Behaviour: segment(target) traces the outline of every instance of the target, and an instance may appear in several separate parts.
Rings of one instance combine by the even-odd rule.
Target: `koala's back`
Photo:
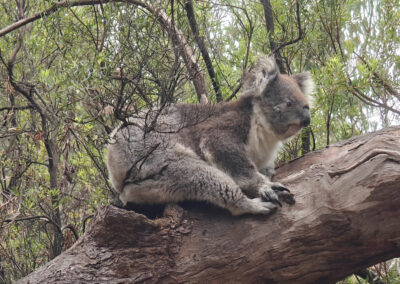
[[[171,142],[168,134],[158,131],[147,131],[149,121],[147,117],[136,117],[128,119],[127,125],[120,124],[111,134],[111,139],[107,149],[106,161],[110,179],[116,191],[122,192],[125,183],[129,176],[136,173],[142,175],[146,175],[147,165],[156,164],[154,160],[156,156],[154,155],[159,152],[158,148],[162,145],[166,150]],[[139,171],[140,167],[144,167],[143,169]],[[163,115],[165,120],[166,116],[167,115]]]
[[[116,191],[122,192],[125,183],[145,179],[157,172],[167,163],[169,157],[174,157],[177,152],[191,155],[195,155],[193,150],[188,145],[184,146],[182,144],[183,139],[180,135],[188,135],[187,130],[205,121],[213,114],[210,107],[203,108],[197,105],[174,105],[162,110],[153,110],[139,116],[130,118],[125,125],[121,123],[111,134],[111,139],[107,149],[107,153],[106,157],[108,170],[111,181]]]

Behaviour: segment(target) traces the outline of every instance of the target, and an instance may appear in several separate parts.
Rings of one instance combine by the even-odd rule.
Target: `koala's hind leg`
[[[261,201],[261,198],[250,199],[244,195],[238,185],[226,174],[218,169],[211,166],[199,159],[186,156],[182,157],[177,156],[168,160],[168,164],[160,175],[154,175],[147,179],[131,184],[126,184],[124,189],[120,197],[123,202],[146,203],[158,203],[177,202],[187,200],[191,200],[206,201],[227,209],[234,215],[251,214],[270,214],[276,210],[276,205],[270,202]]]

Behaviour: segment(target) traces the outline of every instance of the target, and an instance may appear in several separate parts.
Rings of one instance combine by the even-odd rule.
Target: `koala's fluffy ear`
[[[310,96],[314,89],[314,83],[310,73],[308,72],[305,72],[297,74],[290,76],[296,81],[304,95],[309,96]]]
[[[309,102],[309,103],[311,106],[313,102],[313,98],[311,95],[314,89],[314,83],[310,73],[308,72],[303,72],[294,75],[290,77],[295,80],[299,86],[304,95],[308,98]]]
[[[279,70],[274,57],[270,56],[263,55],[258,58],[256,65],[252,69],[245,77],[243,85],[243,90],[246,91],[253,89],[257,89],[261,92],[267,85],[271,81],[276,78],[279,73]]]

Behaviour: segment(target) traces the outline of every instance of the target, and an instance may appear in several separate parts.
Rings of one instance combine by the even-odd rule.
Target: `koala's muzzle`
[[[307,127],[310,124],[311,120],[310,111],[308,106],[304,106],[303,109],[302,117],[301,122],[303,127]]]

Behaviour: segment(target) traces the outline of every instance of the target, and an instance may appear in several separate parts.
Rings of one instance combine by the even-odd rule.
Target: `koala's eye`
[[[288,107],[290,107],[294,104],[290,101],[287,101],[286,106]]]

